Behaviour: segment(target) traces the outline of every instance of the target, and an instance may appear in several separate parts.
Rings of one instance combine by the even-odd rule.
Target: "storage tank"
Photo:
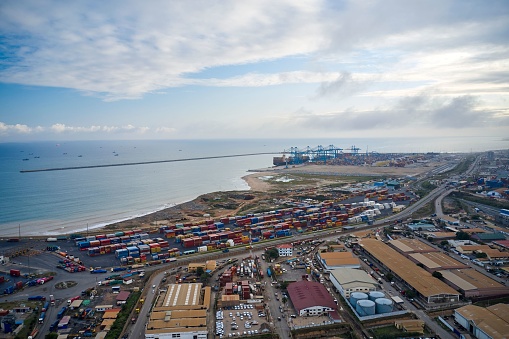
[[[383,292],[377,291],[372,291],[370,292],[369,293],[369,300],[374,301],[379,298],[384,298],[385,296]]]
[[[366,300],[368,299],[368,295],[364,293],[360,292],[352,292],[350,296],[350,302],[353,307],[356,307],[357,303],[357,301],[362,300]]]
[[[392,312],[393,308],[393,301],[389,299],[385,298],[379,298],[375,300],[376,308],[376,313],[379,314],[389,313]]]
[[[375,302],[365,299],[367,300],[358,300],[356,306],[356,311],[362,318],[362,316],[366,316],[375,315]]]

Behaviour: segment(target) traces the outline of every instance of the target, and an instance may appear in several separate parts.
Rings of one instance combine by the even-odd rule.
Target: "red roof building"
[[[332,297],[323,285],[317,282],[303,280],[289,284],[287,290],[288,290],[288,294],[295,308],[300,316],[311,316],[328,315],[330,312],[335,310],[337,306]]]

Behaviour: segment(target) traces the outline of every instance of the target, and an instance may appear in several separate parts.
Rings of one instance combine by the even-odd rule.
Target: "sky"
[[[445,136],[509,136],[509,1],[442,0],[438,1],[402,0],[339,0],[155,1],[92,1],[2,0],[0,4],[0,142],[59,140],[263,138],[311,138]]]

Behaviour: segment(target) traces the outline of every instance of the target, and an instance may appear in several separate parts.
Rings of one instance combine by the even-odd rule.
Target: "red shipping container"
[[[14,277],[19,277],[21,273],[20,274],[20,270],[15,269],[11,269],[10,271],[10,275]]]

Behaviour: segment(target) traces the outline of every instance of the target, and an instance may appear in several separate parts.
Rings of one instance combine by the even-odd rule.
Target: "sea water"
[[[347,151],[353,146],[360,148],[359,152],[374,151],[382,153],[397,152],[405,153],[418,152],[473,152],[509,148],[509,141],[495,137],[484,138],[400,139],[338,139],[316,140],[309,139],[239,140],[90,141],[78,141],[7,143],[0,144],[0,237],[39,235],[55,235],[103,226],[110,223],[135,217],[191,200],[202,194],[218,191],[243,190],[250,189],[242,178],[250,170],[272,167],[272,159],[279,152],[295,147],[299,148],[334,145]],[[196,158],[250,153],[271,153],[251,156],[186,161],[127,166],[78,169],[72,170],[26,173],[20,173],[21,170],[62,167],[69,167]]]

